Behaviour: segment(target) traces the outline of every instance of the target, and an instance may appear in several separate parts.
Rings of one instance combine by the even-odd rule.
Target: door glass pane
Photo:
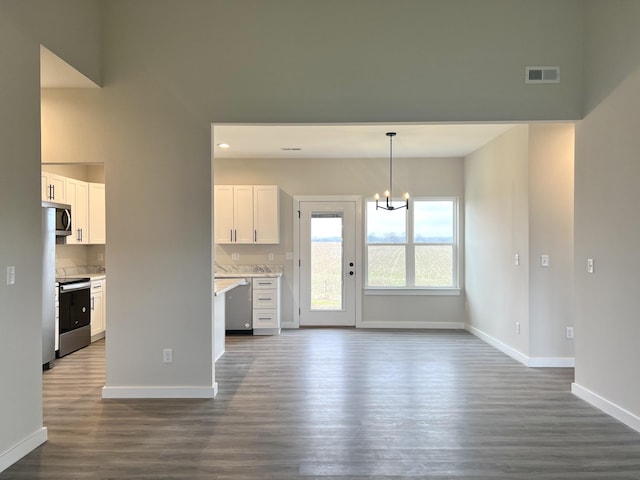
[[[313,212],[311,216],[311,310],[343,310],[343,220],[342,213]]]
[[[450,245],[416,245],[415,250],[415,276],[416,286],[431,287],[453,287],[453,247]]]

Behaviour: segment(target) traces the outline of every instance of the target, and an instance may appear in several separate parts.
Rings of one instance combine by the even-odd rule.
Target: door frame
[[[355,304],[355,328],[361,327],[362,317],[362,275],[364,271],[364,267],[362,264],[362,197],[358,195],[295,195],[293,198],[293,262],[293,321],[292,328],[299,328],[300,310],[300,267],[294,264],[300,261],[300,241],[299,220],[300,202],[355,202],[355,259],[356,263],[355,294],[354,302]]]

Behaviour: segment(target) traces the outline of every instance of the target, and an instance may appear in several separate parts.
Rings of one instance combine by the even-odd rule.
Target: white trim
[[[529,357],[527,366],[534,368],[571,368],[575,367],[575,359],[572,357]]]
[[[166,387],[103,387],[102,392],[102,398],[109,399],[163,399],[176,398],[187,399],[191,398],[195,399],[200,398],[214,398],[218,392],[218,387],[217,382],[211,387],[184,387],[180,386]]]
[[[465,329],[490,345],[526,366],[532,368],[570,368],[575,366],[575,359],[572,357],[530,357],[522,353],[497,339],[470,325],[466,324]]]
[[[286,328],[299,328],[300,294],[300,287],[299,268],[295,264],[300,258],[299,218],[300,202],[355,202],[355,229],[356,266],[362,264],[362,196],[354,195],[294,195],[293,200],[293,251],[294,255],[293,264],[293,321],[287,324]],[[355,296],[355,302],[356,328],[360,327],[362,319],[362,275],[356,275]],[[284,328],[285,324],[280,326]]]
[[[511,347],[491,336],[478,329],[477,328],[467,324],[465,329],[468,331],[495,348],[506,354],[512,358],[525,365],[528,365],[528,357],[517,350]]]
[[[462,322],[430,322],[408,321],[363,321],[358,326],[358,328],[369,328],[376,329],[374,328],[389,329],[456,329],[460,330],[465,328],[465,324]]]
[[[428,288],[406,287],[400,287],[396,288],[388,287],[364,287],[364,295],[395,296],[461,296],[461,289],[457,288]]]
[[[640,432],[640,417],[620,406],[608,400],[594,392],[586,388],[581,386],[576,383],[572,383],[571,388],[571,392],[578,397],[635,430]]]
[[[0,472],[5,470],[35,449],[47,441],[48,435],[46,427],[41,427],[16,444],[0,454]]]

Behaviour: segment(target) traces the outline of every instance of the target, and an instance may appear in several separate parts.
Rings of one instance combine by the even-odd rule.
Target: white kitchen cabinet
[[[280,333],[280,277],[257,277],[252,279],[253,298],[252,319],[253,335],[271,335]]]
[[[274,185],[215,185],[214,190],[214,200],[215,242],[219,244],[279,244],[279,202],[278,187]]]
[[[65,177],[45,171],[41,171],[41,178],[42,200],[60,203],[67,203],[65,191],[66,187],[66,181]]]
[[[278,187],[274,185],[255,185],[253,189],[254,235],[254,243],[259,244],[279,244],[279,200]]]
[[[88,183],[88,203],[89,209],[88,240],[90,244],[106,244],[106,225],[105,192],[105,185],[101,183]]]
[[[91,285],[91,338],[93,342],[105,336],[106,324],[105,307],[106,281],[104,278],[99,280],[92,280]]]
[[[72,233],[67,239],[67,244],[89,244],[89,183],[79,180],[70,178],[66,178],[66,194],[67,198],[66,202],[71,205],[72,227]]]

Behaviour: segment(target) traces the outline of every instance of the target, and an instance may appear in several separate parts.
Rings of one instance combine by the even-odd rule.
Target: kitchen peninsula
[[[218,360],[225,352],[225,293],[238,286],[248,284],[245,278],[230,278],[228,279],[214,279],[214,290],[213,294],[214,298],[214,362]]]

